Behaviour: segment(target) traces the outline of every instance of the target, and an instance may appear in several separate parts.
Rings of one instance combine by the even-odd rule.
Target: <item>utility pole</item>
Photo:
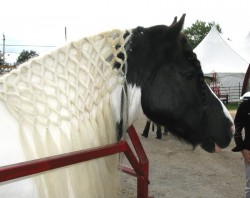
[[[65,40],[67,43],[67,28],[65,26]]]
[[[3,63],[5,63],[5,36],[3,32]]]

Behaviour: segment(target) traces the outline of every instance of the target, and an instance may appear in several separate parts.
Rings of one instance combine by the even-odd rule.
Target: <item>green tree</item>
[[[0,66],[3,65],[5,65],[5,63],[3,59],[3,55],[1,51],[0,52]]]
[[[0,59],[0,66],[3,65],[4,65],[4,62],[1,56]]]
[[[16,64],[19,65],[29,60],[30,58],[35,57],[39,55],[36,51],[30,50],[31,51],[25,50],[23,50],[18,57],[17,60]]]
[[[193,48],[195,48],[205,37],[214,25],[215,25],[217,29],[221,34],[222,32],[222,30],[219,24],[215,24],[215,22],[210,22],[208,23],[198,20],[196,22],[191,25],[191,27],[189,27],[184,30],[184,34],[185,34],[188,40],[188,41]]]

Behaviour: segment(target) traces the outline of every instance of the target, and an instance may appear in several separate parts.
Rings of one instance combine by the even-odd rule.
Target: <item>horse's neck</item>
[[[138,71],[138,67],[132,67],[128,68],[127,59],[127,57],[124,65],[124,67],[125,75],[130,78],[130,82],[127,81],[127,85],[126,83],[122,85],[120,84],[115,88],[111,94],[112,105],[114,110],[116,119],[116,123],[121,124],[122,122],[123,128],[124,128],[128,127],[133,124],[134,121],[138,118],[142,111],[141,104],[141,88],[138,86],[136,84],[137,75]],[[125,42],[126,56],[131,58],[129,59],[135,59],[131,57],[136,56],[136,55],[132,53],[133,49],[132,44],[133,46],[133,41],[132,37],[135,34],[131,32],[134,30],[128,30],[124,36]],[[130,73],[128,74],[128,70],[130,70]],[[138,34],[138,32],[134,33],[137,34]]]

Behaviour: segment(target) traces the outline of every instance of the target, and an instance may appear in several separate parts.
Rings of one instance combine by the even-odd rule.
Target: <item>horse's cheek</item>
[[[159,98],[156,93],[151,92],[150,93],[144,94],[142,94],[141,103],[143,112],[148,118],[157,123],[160,123],[165,122],[168,108],[166,101],[163,100],[163,98]]]

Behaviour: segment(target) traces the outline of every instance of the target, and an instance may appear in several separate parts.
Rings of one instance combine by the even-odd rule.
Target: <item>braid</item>
[[[206,88],[206,84],[204,78],[204,74],[203,74],[200,62],[197,58],[197,56],[193,51],[192,47],[191,46],[188,42],[185,36],[182,33],[183,38],[182,39],[183,44],[182,47],[183,53],[189,60],[195,68],[198,76],[198,81],[201,88],[202,98],[202,103],[205,107],[207,105],[206,92],[205,93]]]

